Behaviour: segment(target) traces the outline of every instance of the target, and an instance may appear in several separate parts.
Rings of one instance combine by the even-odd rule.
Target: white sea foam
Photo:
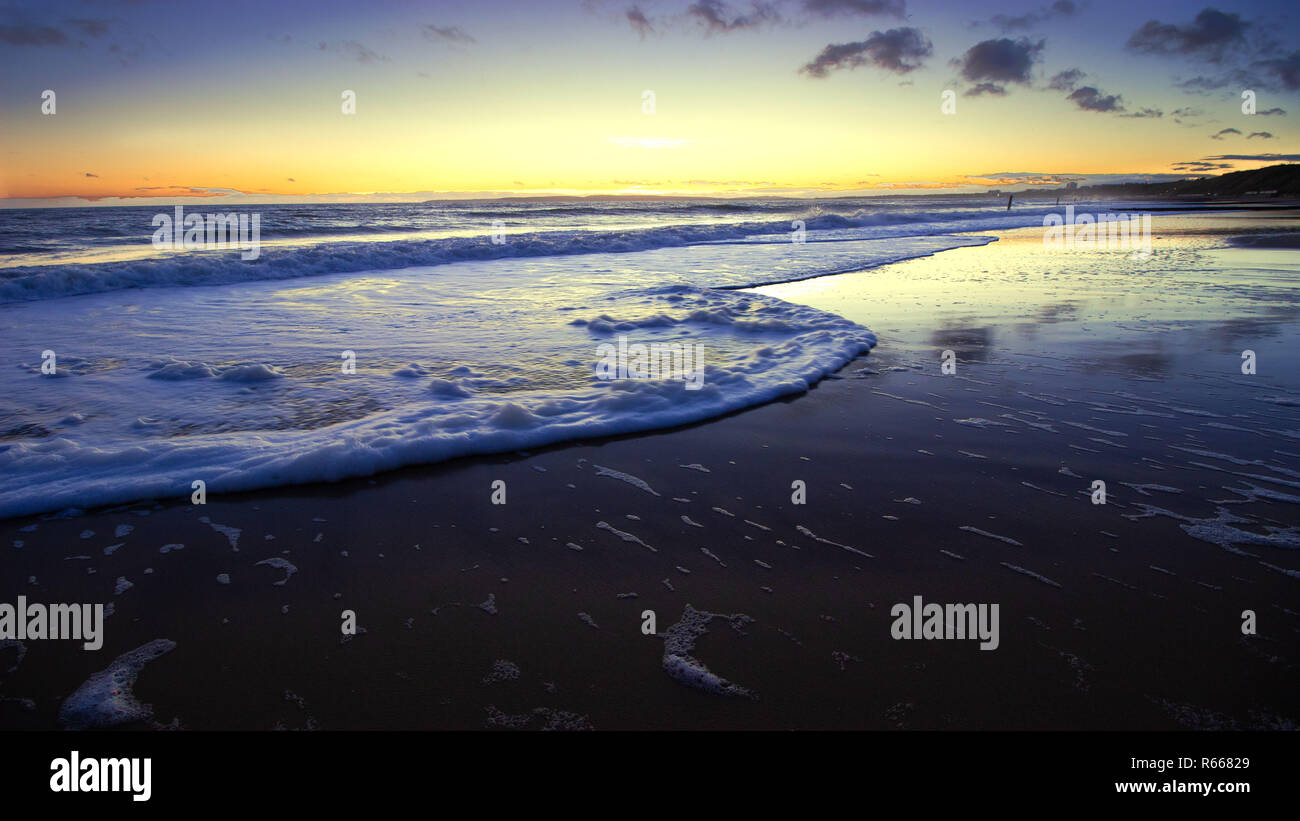
[[[664,315],[672,320],[654,333],[692,335],[709,349],[703,387],[694,391],[673,380],[596,380],[589,369],[559,364],[576,358],[594,361],[598,332],[572,321],[557,302],[521,321],[475,313],[437,330],[385,311],[422,303],[420,315],[448,295],[408,274],[399,288],[389,281],[366,284],[385,293],[384,308],[353,316],[353,304],[335,304],[360,284],[344,280],[303,290],[259,285],[220,298],[246,300],[238,312],[246,323],[275,325],[285,344],[268,355],[265,341],[242,338],[227,315],[203,319],[200,311],[215,294],[187,300],[188,291],[154,304],[174,317],[178,335],[161,344],[141,327],[103,329],[87,317],[57,318],[47,302],[15,306],[30,315],[0,330],[8,348],[43,350],[45,329],[57,324],[68,347],[100,352],[91,370],[61,381],[57,395],[37,373],[17,376],[9,399],[30,410],[18,414],[45,425],[50,434],[0,443],[0,516],[124,502],[142,498],[188,498],[195,479],[205,481],[208,495],[293,483],[330,481],[473,454],[514,451],[577,438],[631,433],[694,422],[800,391],[873,346],[876,338],[863,327],[822,312],[754,295],[677,285],[625,293],[595,316],[629,318]],[[501,378],[491,390],[451,390],[446,371],[432,383],[394,377],[392,366],[346,374],[328,362],[342,349],[377,349],[385,344],[399,362],[424,349],[423,359],[452,363],[475,357]],[[172,345],[186,373],[199,363],[218,378],[151,379],[173,366],[143,352],[133,367],[130,346]],[[137,300],[113,294],[90,298],[85,309],[118,313]],[[356,335],[306,331],[335,312],[358,329]],[[535,350],[539,363],[525,369],[510,351],[523,344]],[[75,427],[57,423],[77,409],[91,412]],[[284,303],[306,299],[325,302],[308,311]],[[581,289],[568,297],[590,300],[596,295]],[[144,416],[154,421],[144,427],[127,422]],[[211,337],[201,328],[216,321]]]
[[[750,690],[719,677],[693,656],[696,641],[708,632],[707,626],[716,616],[732,621],[733,627],[742,626],[751,620],[742,614],[728,616],[698,611],[687,603],[680,621],[668,628],[664,635],[663,667],[670,677],[685,685],[723,696],[754,697]]]
[[[133,692],[135,681],[146,664],[176,648],[175,642],[165,639],[157,639],[116,658],[107,668],[93,675],[62,703],[59,714],[59,722],[69,729],[102,728],[147,719],[152,716],[152,707],[137,700]]]

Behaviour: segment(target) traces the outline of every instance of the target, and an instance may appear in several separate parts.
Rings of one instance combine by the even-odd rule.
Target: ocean
[[[695,422],[803,391],[877,343],[868,327],[836,315],[743,289],[860,270],[994,240],[977,232],[1038,225],[1057,208],[1049,201],[1008,209],[1000,199],[938,196],[830,199],[512,199],[393,204],[227,206],[195,200],[184,212],[256,215],[259,247],[254,259],[236,249],[167,250],[155,246],[156,217],[173,209],[124,207],[0,211],[0,341],[14,363],[0,407],[0,517],[158,498],[186,498],[201,486],[209,494],[364,476],[398,467]],[[605,350],[657,344],[697,350],[701,378],[604,378],[597,367]]]

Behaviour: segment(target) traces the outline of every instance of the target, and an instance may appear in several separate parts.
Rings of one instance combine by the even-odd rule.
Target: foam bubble
[[[62,703],[59,714],[59,722],[69,729],[103,728],[149,719],[153,713],[152,705],[143,704],[135,698],[132,688],[145,665],[175,648],[177,643],[167,639],[156,639],[116,658],[109,667],[93,675]]]

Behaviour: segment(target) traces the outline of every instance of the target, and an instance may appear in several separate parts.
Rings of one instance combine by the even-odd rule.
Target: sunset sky
[[[913,0],[617,0],[429,2],[98,2],[77,0],[0,5],[0,196],[10,205],[154,203],[214,195],[231,202],[409,199],[476,194],[642,193],[740,195],[959,190],[1217,173],[1300,159],[1300,14],[1294,1],[1219,4],[1072,0],[984,3]],[[1242,90],[1255,91],[1256,115],[1242,114]],[[42,114],[43,91],[55,91],[55,114]],[[356,94],[356,114],[341,112],[345,89]],[[956,113],[941,112],[944,91],[951,91]],[[645,91],[653,92],[653,114],[643,111]]]

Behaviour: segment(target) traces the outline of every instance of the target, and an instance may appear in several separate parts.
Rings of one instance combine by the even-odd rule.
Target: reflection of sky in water
[[[980,249],[960,249],[863,273],[762,288],[761,292],[828,310],[869,326],[880,338],[879,355],[894,346],[939,351],[952,348],[960,361],[983,362],[1011,356],[1072,356],[1094,363],[1089,368],[1108,368],[1151,377],[1216,361],[1215,369],[1239,357],[1243,349],[1256,349],[1274,375],[1300,373],[1293,344],[1300,315],[1300,256],[1292,249],[1225,248],[1225,239],[1246,229],[1238,216],[1154,216],[1153,257],[1144,261],[1131,259],[1126,251],[1045,249],[1039,228],[1008,232],[1001,241]],[[1300,220],[1269,219],[1265,225],[1274,230],[1296,231]]]

